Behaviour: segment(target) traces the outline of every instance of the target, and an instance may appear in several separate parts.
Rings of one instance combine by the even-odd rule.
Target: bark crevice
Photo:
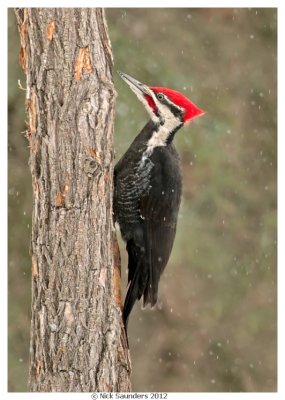
[[[121,316],[118,257],[114,251],[116,241],[112,219],[113,173],[113,133],[114,111],[116,93],[112,81],[112,54],[103,9],[33,8],[15,9],[21,40],[20,62],[26,74],[26,103],[28,118],[27,136],[30,148],[30,164],[33,186],[33,214],[31,248],[32,262],[32,311],[30,357],[30,391],[130,391],[130,361]]]

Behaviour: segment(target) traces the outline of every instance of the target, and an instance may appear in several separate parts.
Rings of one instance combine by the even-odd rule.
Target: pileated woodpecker
[[[128,281],[129,285],[123,308],[123,319],[126,328],[129,315],[136,300],[143,296],[143,304],[155,305],[157,301],[158,284],[161,275],[169,259],[175,237],[177,218],[180,204],[182,183],[179,157],[173,143],[174,134],[186,123],[199,116],[203,115],[204,111],[198,107],[182,94],[174,90],[162,87],[148,87],[126,74],[118,71],[121,77],[144,105],[151,118],[116,165],[114,173],[114,209],[115,219],[119,224],[122,237],[126,244],[128,255]]]

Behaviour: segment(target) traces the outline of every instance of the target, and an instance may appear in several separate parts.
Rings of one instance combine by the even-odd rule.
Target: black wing
[[[168,148],[161,148],[156,150],[151,159],[153,166],[151,171],[150,186],[147,192],[142,194],[139,201],[140,222],[136,225],[133,237],[127,241],[127,249],[129,256],[129,279],[130,283],[124,306],[124,319],[126,324],[130,312],[135,301],[143,295],[144,305],[150,303],[152,307],[157,301],[158,284],[160,277],[168,261],[172,248],[175,236],[177,219],[181,194],[181,178],[178,157],[176,151]]]
[[[148,259],[149,274],[147,284],[144,293],[144,305],[150,303],[152,307],[157,301],[158,284],[162,273],[169,259],[173,245],[176,232],[176,226],[181,194],[181,185],[180,170],[170,170],[166,171],[163,165],[158,164],[154,171],[154,176],[152,188],[147,196],[142,198],[140,204],[140,208],[144,223],[144,233],[146,238],[146,256]]]

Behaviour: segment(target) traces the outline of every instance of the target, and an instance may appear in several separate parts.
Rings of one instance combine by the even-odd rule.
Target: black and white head
[[[138,81],[125,73],[118,71],[118,72],[121,77],[128,85],[145,107],[153,121],[164,126],[165,129],[171,130],[175,129],[179,126],[182,126],[205,113],[203,110],[198,107],[185,96],[181,93],[172,89],[161,87],[148,86]]]

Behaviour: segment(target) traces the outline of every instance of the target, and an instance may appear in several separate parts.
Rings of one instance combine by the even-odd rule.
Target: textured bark
[[[32,260],[32,310],[30,356],[30,391],[130,391],[130,361],[121,316],[120,281],[120,262],[112,219],[113,174],[113,129],[115,94],[111,76],[112,53],[102,9],[52,9],[15,9],[21,40],[20,62],[26,74],[26,102],[28,117],[28,136],[30,148],[30,163],[33,185],[33,221],[31,246]]]

